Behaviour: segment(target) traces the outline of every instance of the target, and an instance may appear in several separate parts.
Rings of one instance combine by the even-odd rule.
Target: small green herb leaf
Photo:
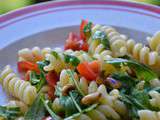
[[[51,107],[51,103],[47,100],[44,99],[44,97],[41,97],[41,99],[46,109],[54,120],[63,120],[57,115],[55,114],[57,113],[53,113],[55,112],[51,109],[50,105]]]
[[[25,119],[26,120],[41,120],[45,115],[45,108],[41,99],[41,95],[37,96],[37,97],[33,103],[32,106],[30,106],[29,110],[27,112],[24,117]]]
[[[146,82],[150,82],[148,81],[158,78],[157,74],[154,72],[148,67],[142,64],[135,62],[137,61],[123,59],[117,58],[115,58],[115,59],[107,61],[107,63],[112,64],[116,66],[116,65],[119,66],[122,64],[129,66],[131,69],[134,69],[138,78],[139,79],[141,80],[142,79],[146,81]]]
[[[87,22],[89,23],[85,25],[83,30],[84,34],[85,35],[87,39],[91,36],[92,30],[92,22]]]
[[[68,75],[70,76],[70,80],[74,83],[79,93],[83,96],[85,96],[85,94],[84,94],[76,80],[74,78],[74,72],[70,70],[67,70]]]
[[[1,117],[7,120],[12,120],[16,118],[21,115],[22,115],[20,111],[20,108],[18,107],[14,107],[4,106],[0,106],[0,117]]]
[[[51,51],[51,55],[53,55],[57,60],[59,57],[59,56],[57,52],[55,51]]]
[[[110,43],[105,32],[103,31],[97,30],[93,35],[92,39],[94,40],[98,40],[103,44],[106,49],[110,49]]]
[[[76,66],[80,63],[80,61],[77,57],[70,55],[68,55],[64,54],[64,58],[66,63],[71,63],[71,65]]]

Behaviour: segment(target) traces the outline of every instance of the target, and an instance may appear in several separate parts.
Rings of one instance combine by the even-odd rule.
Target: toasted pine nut
[[[75,86],[71,84],[67,84],[69,85],[65,85],[62,89],[62,94],[63,96],[67,96],[69,92],[70,91],[75,89]]]
[[[84,104],[87,105],[92,104],[98,102],[101,96],[101,93],[97,92],[93,93],[87,95],[83,97],[81,101],[83,105]]]

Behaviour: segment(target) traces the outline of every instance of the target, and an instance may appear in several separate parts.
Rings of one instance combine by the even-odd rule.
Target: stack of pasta
[[[15,74],[8,64],[0,73],[0,83],[8,95],[12,96],[12,100],[7,103],[9,104],[0,107],[0,119],[9,120],[68,120],[160,120],[160,82],[159,78],[160,56],[160,32],[158,32],[153,36],[147,38],[148,46],[141,43],[137,43],[132,39],[125,35],[120,33],[114,28],[109,26],[94,24],[83,19],[80,26],[80,35],[71,32],[68,37],[64,46],[64,49],[60,48],[46,48],[40,49],[38,46],[31,49],[27,48],[18,51],[18,59],[17,66],[19,75]]]

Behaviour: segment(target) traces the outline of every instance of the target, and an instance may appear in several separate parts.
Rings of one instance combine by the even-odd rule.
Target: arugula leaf
[[[53,55],[57,60],[59,57],[59,56],[57,52],[55,51],[51,51],[51,55]]]
[[[91,36],[92,30],[92,22],[87,22],[89,23],[85,25],[83,31],[83,32],[85,35],[87,39]]]
[[[49,102],[49,101],[44,99],[44,97],[41,97],[41,99],[43,103],[43,104],[51,116],[54,120],[63,120],[57,115],[55,114],[57,113],[53,113],[55,112],[51,109],[50,105],[51,107],[51,102]]]
[[[64,54],[64,59],[66,63],[70,63],[74,66],[77,66],[80,62],[80,60],[76,57],[72,55],[68,55]]]
[[[24,117],[25,119],[26,120],[41,120],[45,115],[45,108],[41,99],[41,95],[38,95],[34,102],[33,103],[30,107],[28,111],[27,112]]]
[[[130,94],[132,90],[136,85],[137,82],[136,79],[133,78],[128,75],[128,74],[120,72],[116,72],[118,73],[114,73],[110,76],[116,80],[118,80],[122,83],[121,92],[123,91],[123,93],[128,94]]]
[[[0,106],[0,119],[1,117],[8,120],[12,120],[16,118],[21,115],[22,115],[22,114],[19,107],[14,107],[4,106]]]
[[[46,80],[45,76],[43,72],[40,73],[40,75],[35,72],[32,71],[30,75],[30,83],[36,87],[38,92],[40,91],[40,90],[46,82]]]
[[[122,64],[129,66],[131,69],[134,69],[138,78],[139,79],[143,79],[147,82],[149,82],[151,80],[158,78],[157,74],[150,69],[150,68],[145,65],[135,62],[137,61],[123,59],[119,58],[114,58],[116,59],[105,61],[109,64],[112,64],[116,66],[120,66]]]
[[[93,110],[94,109],[98,106],[98,104],[94,104],[90,106],[84,109],[83,109],[81,113],[76,113],[64,119],[65,120],[71,120],[79,116],[83,113],[86,113]]]
[[[98,40],[103,44],[106,49],[110,49],[110,43],[105,32],[103,31],[97,30],[93,35],[92,39],[94,40]]]
[[[39,68],[41,72],[46,73],[43,68],[45,67],[43,66],[47,66],[49,63],[49,61],[45,60],[43,61],[38,61],[37,63]]]
[[[29,76],[31,84],[34,85],[38,84],[40,82],[40,78],[39,75],[37,75],[35,71],[32,71],[30,74],[30,78]]]
[[[82,111],[81,107],[82,106],[81,102],[80,102],[82,98],[81,94],[80,96],[79,93],[75,90],[71,90],[73,91],[69,92],[69,94],[76,107],[79,112],[83,112]],[[80,106],[80,105],[81,105],[81,106]]]
[[[65,71],[69,74],[70,78],[70,79],[75,85],[79,93],[83,96],[85,96],[85,94],[84,94],[76,80],[74,78],[74,72],[71,70],[69,70]]]

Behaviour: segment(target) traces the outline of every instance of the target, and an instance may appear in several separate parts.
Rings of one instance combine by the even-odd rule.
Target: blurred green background
[[[0,14],[3,14],[13,10],[16,9],[30,5],[39,3],[41,2],[50,1],[52,0],[0,0]],[[160,7],[160,0],[123,0],[126,1],[130,1],[143,2],[149,4],[159,5]]]

